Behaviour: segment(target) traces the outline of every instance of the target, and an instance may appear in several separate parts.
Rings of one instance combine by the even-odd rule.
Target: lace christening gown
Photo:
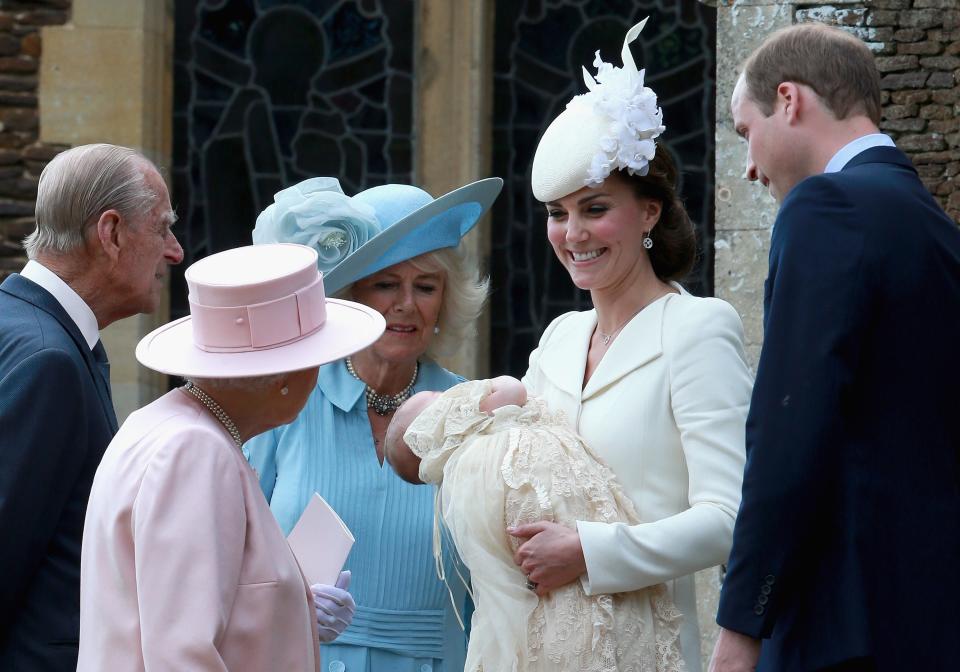
[[[479,411],[479,401],[490,392],[490,381],[472,381],[450,388],[414,420],[404,438],[421,460],[420,479],[439,485],[437,511],[471,574],[475,604],[465,672],[586,671],[675,672],[684,669],[678,638],[681,617],[663,585],[626,593],[587,596],[579,580],[558,589],[541,599],[525,586],[526,579],[512,557],[519,543],[506,533],[507,527],[546,519],[575,529],[576,520],[639,523],[635,510],[611,472],[565,424],[562,418],[549,413],[541,400],[531,399],[524,407],[504,406],[491,416]]]

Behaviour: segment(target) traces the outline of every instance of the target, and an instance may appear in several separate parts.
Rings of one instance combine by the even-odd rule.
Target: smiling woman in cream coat
[[[700,670],[700,648],[693,572],[723,563],[729,553],[743,479],[745,422],[753,380],[745,362],[741,321],[731,306],[717,299],[692,297],[674,282],[688,273],[695,259],[695,231],[675,191],[677,173],[666,151],[654,143],[664,128],[655,95],[644,83],[627,46],[643,28],[642,22],[628,33],[622,53],[623,69],[600,63],[596,82],[587,74],[588,93],[574,98],[543,135],[533,163],[532,184],[535,197],[546,205],[548,240],[576,286],[590,291],[595,310],[561,315],[546,329],[523,381],[530,393],[544,398],[550,410],[563,412],[574,429],[611,468],[634,503],[642,524],[578,522],[575,530],[545,521],[515,528],[511,533],[523,541],[514,558],[540,595],[579,579],[589,594],[618,593],[664,583],[684,617],[680,643],[688,671]]]

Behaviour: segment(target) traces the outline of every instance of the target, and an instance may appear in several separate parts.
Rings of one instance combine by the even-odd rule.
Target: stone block
[[[4,31],[8,31],[12,29],[15,24],[14,16],[8,12],[0,10],[0,30]]]
[[[902,118],[904,119],[882,120],[879,126],[881,130],[887,131],[906,132],[917,133],[922,131],[927,127],[927,123],[924,119],[910,118]]]
[[[874,0],[871,4],[872,7],[879,9],[906,9],[911,7],[911,0]]]
[[[930,92],[930,99],[938,103],[944,103],[946,104],[960,102],[960,89],[954,88],[955,89],[943,90],[938,90]]]
[[[0,224],[0,229],[9,240],[19,242],[35,230],[35,218],[31,216],[29,217],[20,217],[5,219]]]
[[[0,108],[0,130],[25,131],[36,129],[38,121],[36,111],[28,108]]]
[[[916,116],[920,107],[916,104],[906,104],[904,105],[889,105],[883,108],[882,113],[882,118],[890,120],[898,120]]]
[[[894,30],[894,40],[898,42],[908,43],[916,42],[922,40],[927,36],[926,31],[914,28],[906,28],[902,29]]]
[[[913,0],[913,7],[916,9],[932,8],[939,9],[951,9],[957,7],[957,0]]]
[[[37,87],[38,83],[37,77],[33,75],[16,75],[0,74],[0,90],[9,91],[35,91]]]
[[[907,73],[888,74],[881,78],[881,88],[890,90],[897,89],[918,89],[923,87],[927,82],[929,74],[925,72],[911,72]]]
[[[44,144],[40,143],[24,147],[23,154],[24,159],[39,161],[50,161],[58,154],[69,148],[69,146],[65,145]]]
[[[0,56],[11,56],[19,54],[21,49],[21,40],[14,36],[8,33],[0,33]]]
[[[946,164],[952,160],[951,152],[947,151],[939,151],[937,152],[922,152],[911,154],[911,158],[915,165],[931,163],[940,164]]]
[[[763,284],[767,275],[770,237],[771,229],[766,230],[718,232],[715,241],[715,296],[730,302],[743,319],[746,344],[760,346],[763,336]]]
[[[943,50],[943,45],[938,41],[924,41],[920,42],[911,42],[899,43],[897,46],[897,53],[906,55],[910,54],[915,55],[924,55],[926,56],[940,54]]]
[[[865,24],[868,26],[898,26],[898,12],[893,10],[870,10],[866,16]]]
[[[21,40],[20,49],[23,54],[36,58],[40,58],[42,51],[42,44],[39,31],[36,31],[24,36]]]
[[[920,164],[915,166],[917,172],[920,177],[942,177],[945,169],[945,164]]]
[[[946,46],[945,50],[944,50],[947,55],[956,55],[960,54],[960,39]]]
[[[960,162],[952,162],[948,164],[947,163],[944,174],[950,177],[957,176],[960,172]]]
[[[933,104],[929,105],[926,105],[920,108],[920,115],[923,119],[934,120],[944,120],[953,118],[953,111],[951,107],[946,105],[940,105]]]
[[[897,17],[897,24],[905,28],[914,28],[927,29],[943,25],[943,12],[933,9],[913,9],[900,11]]]
[[[66,11],[54,9],[34,9],[29,11],[19,12],[14,16],[16,23],[22,26],[36,26],[61,25],[67,22],[68,18],[68,14]]]
[[[6,92],[0,90],[0,106],[6,106],[36,108],[37,104],[37,99],[36,95],[32,93]]]
[[[13,217],[34,216],[35,204],[33,201],[15,200],[4,198],[0,198],[0,217]]]
[[[716,167],[715,176],[716,187],[715,200],[715,228],[719,237],[721,231],[736,230],[766,229],[770,227],[775,216],[776,206],[766,189],[757,183],[749,182],[744,178],[746,155],[746,143],[742,142],[729,127],[719,127],[717,131]]]
[[[36,72],[38,66],[37,59],[29,56],[20,55],[16,56],[0,57],[0,73],[31,73]]]
[[[947,144],[953,149],[960,147],[960,133],[952,133],[945,136]],[[954,154],[952,152],[952,157]]]
[[[942,15],[942,21],[943,29],[947,31],[953,30],[960,27],[960,10],[953,9],[955,10],[944,11]]]
[[[935,72],[930,75],[926,85],[931,88],[951,88],[956,84],[956,80],[954,74],[950,72]]]
[[[943,150],[947,148],[947,143],[942,135],[933,133],[915,134],[901,136],[897,141],[897,146],[902,150],[906,152],[931,152]]]
[[[929,57],[919,59],[920,65],[926,69],[952,71],[960,68],[960,57],[949,55]]]
[[[21,159],[21,152],[11,149],[0,149],[0,165],[9,165],[19,163]]]
[[[951,178],[944,178],[932,193],[940,197],[947,197],[955,191],[958,185],[956,181]]]
[[[880,73],[894,72],[912,70],[918,67],[919,57],[915,55],[898,55],[900,56],[881,57],[875,58],[876,67]]]
[[[933,120],[928,123],[928,130],[932,132],[947,134],[960,130],[960,118],[954,117],[944,120]]]
[[[885,106],[890,103],[891,96],[891,92],[883,89],[880,93],[880,99],[881,105]]]
[[[165,6],[170,0],[143,0],[136,2],[117,2],[113,0],[87,0],[83,2],[75,2],[73,8],[72,23],[81,28],[98,28],[135,30],[161,34],[165,31],[165,24],[167,20],[167,10]]]
[[[927,102],[931,97],[930,91],[921,90],[907,91],[892,91],[890,96],[893,103],[900,105],[914,105],[920,103]]]
[[[861,26],[866,25],[867,10],[863,8],[840,8],[829,5],[800,9],[796,11],[796,23],[811,22],[816,22],[834,26]]]
[[[16,199],[36,199],[38,179],[33,177],[21,176],[0,181],[0,196],[10,197]]]

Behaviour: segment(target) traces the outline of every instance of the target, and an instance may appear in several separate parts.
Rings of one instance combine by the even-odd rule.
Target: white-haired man
[[[41,174],[36,205],[36,230],[24,241],[29,261],[20,274],[13,274],[0,285],[0,536],[4,546],[0,563],[0,670],[75,671],[78,656],[80,548],[85,511],[92,480],[105,448],[118,428],[111,398],[107,358],[98,331],[120,318],[157,309],[168,266],[181,262],[184,253],[171,230],[175,217],[164,181],[152,163],[133,150],[105,143],[76,147],[56,156]]]

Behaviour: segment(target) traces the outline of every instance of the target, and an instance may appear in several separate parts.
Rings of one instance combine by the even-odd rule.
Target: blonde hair
[[[476,334],[476,322],[482,311],[488,295],[489,277],[480,277],[479,265],[461,246],[445,248],[420,255],[408,261],[420,271],[431,273],[440,272],[444,277],[444,286],[442,302],[437,325],[439,332],[431,341],[425,354],[432,359],[455,353],[467,337]],[[337,298],[352,299],[353,282],[336,293]]]
[[[90,144],[76,147],[56,155],[41,173],[36,202],[36,229],[23,240],[28,258],[33,259],[41,251],[68,252],[82,245],[86,229],[108,210],[115,210],[132,222],[148,212],[156,203],[159,195],[146,184],[146,169],[152,165],[144,156],[129,148],[107,144]]]

